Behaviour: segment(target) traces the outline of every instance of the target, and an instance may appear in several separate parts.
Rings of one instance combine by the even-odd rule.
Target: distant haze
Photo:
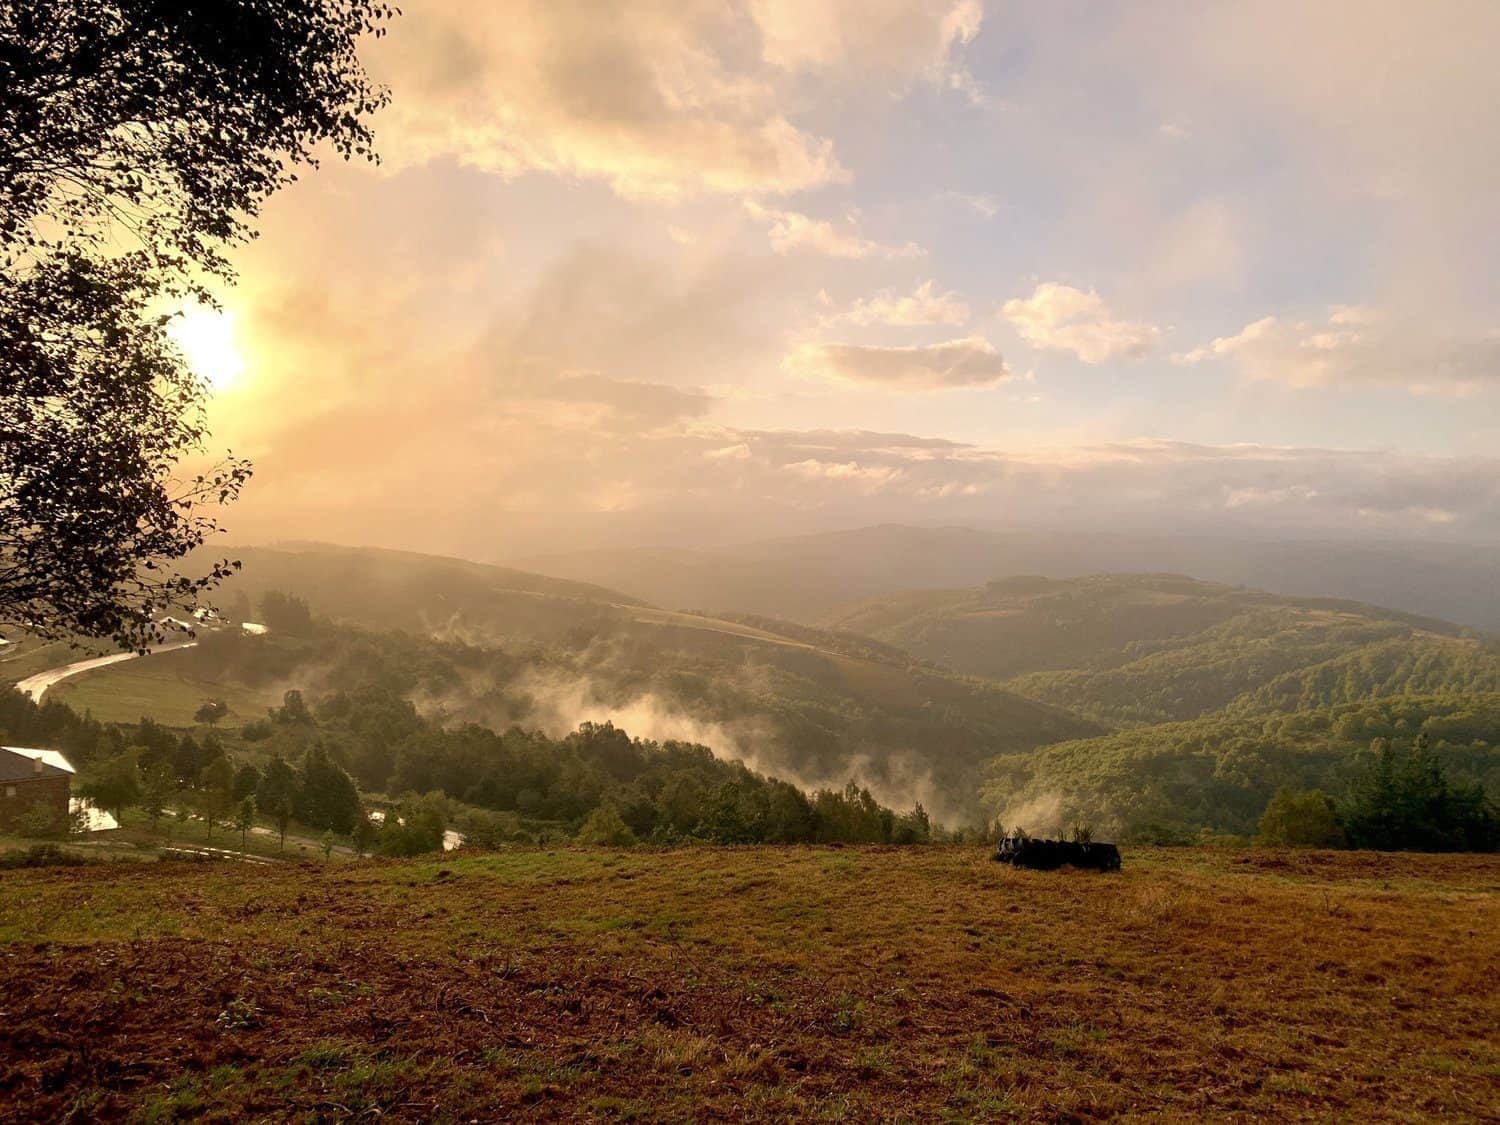
[[[932,528],[885,525],[825,534],[765,540],[714,550],[626,550],[565,553],[511,559],[518,568],[604,585],[667,607],[752,612],[806,621],[820,621],[835,606],[903,589],[971,586],[1019,573],[1071,577],[1097,573],[1168,572],[1291,595],[1340,597],[1444,619],[1483,630],[1500,630],[1500,552],[1485,547],[1442,543],[1230,539],[1093,533],[1006,533],[954,527]]]

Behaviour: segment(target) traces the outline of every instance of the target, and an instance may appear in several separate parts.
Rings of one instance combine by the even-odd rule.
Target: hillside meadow
[[[427,860],[266,866],[169,862],[4,872],[0,888],[0,1120],[489,1120],[1087,1120],[1119,1115],[1167,1119],[1494,1119],[1500,1107],[1500,860],[1495,857],[1131,848],[1122,874],[1035,873],[1000,867],[981,848],[832,848],[534,849]]]

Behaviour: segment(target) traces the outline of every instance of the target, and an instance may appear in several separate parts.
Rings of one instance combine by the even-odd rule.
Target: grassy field
[[[0,873],[0,1120],[344,1119],[1085,1120],[1122,1114],[1171,1119],[1496,1119],[1500,1100],[1500,858],[1250,851],[1132,851],[1120,876],[1011,871],[976,849],[700,849],[664,851],[532,850],[425,861],[253,866],[165,863]]]
[[[169,726],[184,728],[194,726],[194,714],[208,698],[222,699],[231,709],[225,725],[238,726],[249,720],[264,718],[268,707],[281,703],[280,692],[256,691],[239,684],[202,679],[194,675],[191,651],[164,652],[94,670],[63,680],[50,689],[47,696],[67,704],[75,710],[106,722],[135,723],[144,715]]]

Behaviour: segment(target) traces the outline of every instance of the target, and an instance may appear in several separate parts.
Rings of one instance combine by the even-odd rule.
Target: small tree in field
[[[229,714],[229,708],[223,700],[215,699],[208,699],[197,710],[194,715],[194,721],[213,727]]]
[[[202,806],[210,839],[215,821],[227,812],[231,805],[234,775],[232,766],[226,758],[221,757],[214,760],[203,772]]]
[[[235,827],[241,832],[242,842],[242,851],[247,845],[248,832],[254,827],[257,810],[254,794],[243,797],[237,809],[235,819]]]
[[[369,852],[379,835],[380,830],[367,811],[362,810],[352,832],[352,841],[357,855],[362,857]]]
[[[1345,835],[1334,802],[1320,790],[1296,791],[1283,787],[1276,792],[1259,822],[1259,839],[1266,844],[1294,847],[1333,848],[1345,846]]]
[[[580,843],[601,846],[633,846],[637,841],[635,834],[624,821],[613,804],[607,802],[595,808],[580,828],[577,838]]]
[[[142,788],[142,806],[150,821],[151,829],[155,833],[162,816],[166,810],[168,802],[177,789],[177,782],[171,767],[165,763],[158,763],[146,771]]]
[[[287,829],[294,812],[298,788],[298,779],[295,771],[282,757],[276,756],[268,765],[262,776],[256,795],[257,807],[275,821],[280,835],[280,847],[284,850]]]

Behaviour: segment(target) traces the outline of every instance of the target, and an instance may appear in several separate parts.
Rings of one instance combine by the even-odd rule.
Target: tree
[[[165,0],[30,0],[0,5],[0,620],[49,636],[81,634],[141,650],[167,635],[160,618],[171,608],[188,610],[232,569],[222,562],[190,577],[179,563],[218,528],[206,510],[234,499],[250,470],[233,458],[179,486],[174,467],[203,444],[203,386],[167,338],[165,306],[189,298],[207,299],[209,278],[233,280],[225,248],[250,237],[260,208],[325,141],[346,158],[372,157],[367,119],[386,99],[362,71],[354,51],[361,34],[381,34],[393,11],[379,0],[221,0],[209,5]]]
[[[297,772],[279,755],[272,759],[264,771],[255,796],[257,807],[276,823],[280,837],[280,847],[284,850],[287,829],[294,812],[298,786]]]
[[[288,593],[272,590],[263,595],[260,602],[261,621],[274,633],[280,633],[292,636],[310,636],[313,631],[311,610],[306,600]]]
[[[0,621],[51,638],[76,635],[111,639],[121,647],[144,651],[172,631],[162,620],[172,611],[184,615],[234,568],[223,561],[192,577],[173,566],[219,529],[205,507],[233,501],[249,474],[249,465],[232,458],[179,484],[177,463],[201,450],[206,434],[203,387],[166,334],[166,318],[149,310],[158,293],[147,258],[138,253],[99,263],[69,252],[17,271],[0,259]]]
[[[257,810],[255,796],[251,794],[243,797],[237,808],[234,825],[242,834],[242,850],[246,847],[248,832],[254,827]]]
[[[269,713],[273,722],[283,725],[308,725],[313,722],[313,718],[307,707],[301,691],[296,689],[284,691],[282,707],[270,709]]]
[[[636,837],[612,803],[606,802],[595,808],[580,827],[577,838],[580,843],[601,846],[630,846],[638,842]]]
[[[917,803],[911,812],[897,816],[892,829],[891,842],[898,844],[926,844],[931,842],[932,832],[930,818],[921,804]]]
[[[330,858],[334,846],[335,838],[332,830],[325,830],[320,839],[320,847],[326,861]]]
[[[261,771],[251,763],[244,763],[238,767],[235,773],[232,791],[233,798],[237,801],[242,801],[245,797],[254,795],[261,779]]]
[[[1289,847],[1334,848],[1345,846],[1346,839],[1334,802],[1320,790],[1297,791],[1282,786],[1273,796],[1259,822],[1259,839],[1266,844]]]
[[[157,763],[144,771],[144,781],[142,789],[142,806],[150,820],[152,832],[156,831],[160,820],[172,795],[177,790],[177,780],[171,768],[164,763]]]
[[[1424,732],[1403,752],[1382,739],[1372,745],[1373,754],[1352,787],[1343,817],[1348,836],[1355,847],[1389,850],[1454,851],[1491,851],[1500,845],[1500,813],[1479,784],[1452,784]]]
[[[380,828],[366,811],[362,810],[355,825],[352,835],[352,840],[357,856],[363,857],[369,851],[379,835]]]
[[[378,845],[381,854],[391,856],[410,856],[439,851],[443,848],[446,823],[441,799],[430,796],[415,798],[409,795],[397,807],[387,811],[380,832]]]
[[[79,779],[79,794],[92,800],[100,807],[111,811],[117,820],[122,820],[124,809],[140,802],[142,795],[139,773],[134,755],[127,752],[96,763]]]
[[[229,714],[229,706],[221,699],[207,699],[197,710],[194,715],[195,722],[206,724],[212,727]]]
[[[211,839],[214,822],[231,807],[234,776],[234,771],[227,758],[218,757],[206,767],[202,776],[202,805],[208,835]]]
[[[314,828],[327,828],[344,835],[352,831],[360,814],[361,806],[357,788],[350,775],[331,759],[323,745],[314,745],[305,755],[299,772],[296,813],[300,821]]]

